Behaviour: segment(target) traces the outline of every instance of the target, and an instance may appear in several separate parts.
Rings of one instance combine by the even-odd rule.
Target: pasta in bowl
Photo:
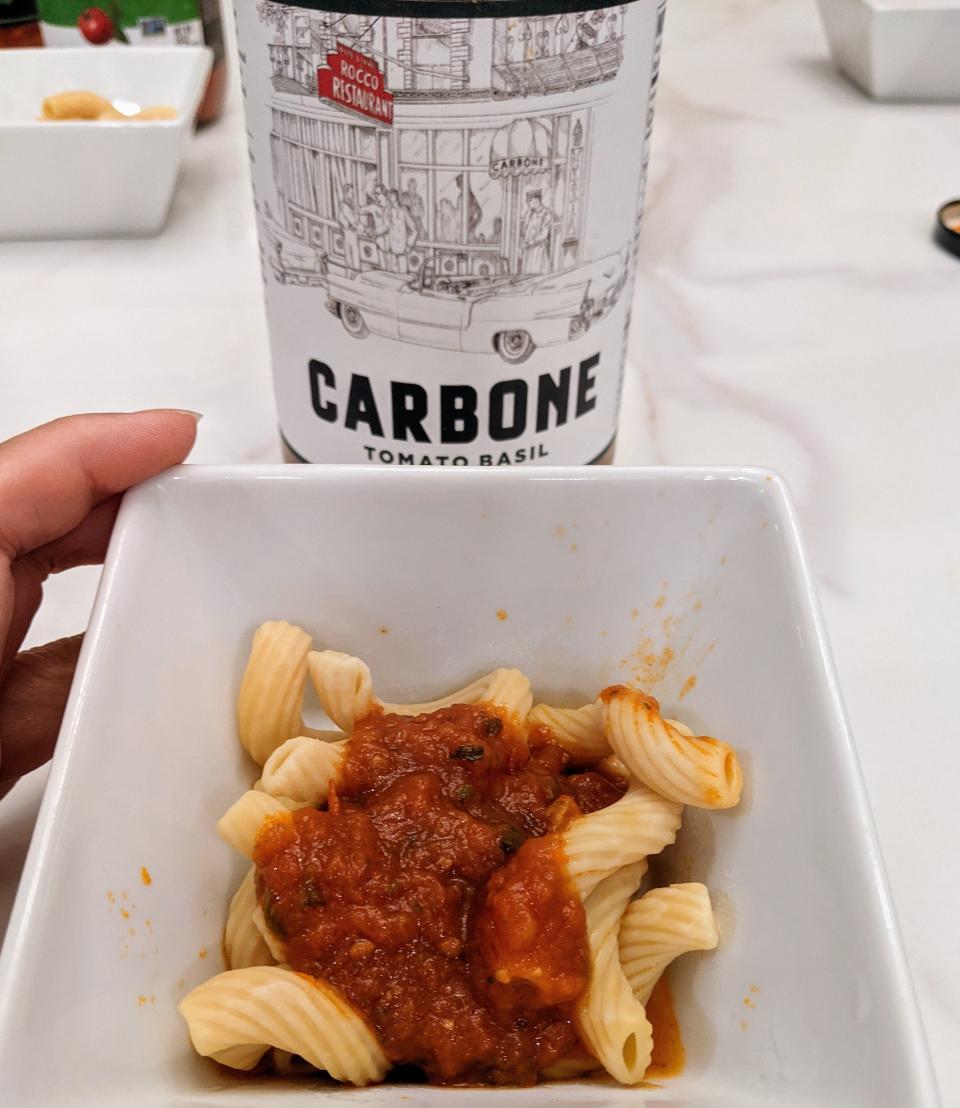
[[[382,1080],[394,1065],[416,1065],[432,1083],[517,1085],[604,1071],[622,1084],[636,1085],[650,1072],[658,1036],[648,1013],[670,1002],[659,982],[667,965],[683,952],[715,948],[719,937],[707,889],[693,882],[643,890],[649,860],[676,839],[684,805],[719,810],[737,805],[743,780],[733,747],[662,717],[656,699],[626,686],[613,686],[579,709],[534,705],[529,680],[517,669],[502,668],[432,703],[394,704],[380,700],[365,662],[334,650],[314,651],[308,633],[286,622],[271,622],[257,630],[238,699],[239,740],[261,769],[261,777],[219,820],[219,833],[252,864],[231,903],[223,941],[228,969],[195,988],[179,1005],[196,1051],[234,1069],[249,1070],[271,1060],[283,1070],[294,1056],[339,1081],[362,1085]],[[302,722],[302,703],[308,679],[336,730],[315,731]]]

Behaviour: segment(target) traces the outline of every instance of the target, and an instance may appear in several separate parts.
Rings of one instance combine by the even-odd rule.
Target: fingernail
[[[203,413],[186,409],[173,409],[181,414],[182,414],[191,416],[198,424],[204,417]]]

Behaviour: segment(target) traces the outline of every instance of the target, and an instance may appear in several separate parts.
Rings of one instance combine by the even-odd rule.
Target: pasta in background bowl
[[[212,61],[212,50],[202,46],[182,46],[173,51],[164,46],[127,46],[122,49],[104,48],[25,49],[0,51],[0,150],[4,172],[0,176],[0,240],[65,239],[157,234],[165,223]],[[135,119],[127,116],[138,106],[145,110]]]
[[[577,470],[418,472],[342,468],[184,467],[131,493],[122,509],[0,966],[0,1055],[7,1102],[21,1106],[285,1105],[352,1095],[375,1107],[404,1096],[421,1105],[568,1104],[897,1108],[938,1103],[855,759],[787,493],[775,476],[756,470]],[[704,906],[700,883],[708,889],[722,938],[716,950],[679,957],[668,974],[687,1056],[683,1073],[656,1089],[590,1079],[514,1090],[374,1087],[352,1094],[313,1074],[291,1083],[262,1072],[235,1076],[191,1051],[177,1005],[222,970],[220,939],[230,903],[259,907],[249,861],[217,837],[211,826],[257,778],[257,767],[235,739],[234,702],[255,628],[277,618],[299,621],[315,638],[313,649],[367,662],[386,707],[465,686],[500,666],[517,666],[544,704],[529,714],[573,745],[597,751],[596,712],[607,714],[603,736],[637,781],[659,768],[623,736],[677,718],[696,735],[709,731],[734,741],[744,766],[740,806],[706,812],[687,806],[678,840],[657,858],[656,888],[631,904],[615,952],[633,986],[623,998],[639,1005],[670,943],[655,951],[644,941],[653,917]],[[328,728],[309,693],[303,708],[284,700],[270,720],[325,748],[329,764],[296,770],[297,748],[263,765],[261,797],[336,776],[337,744],[313,736]],[[277,970],[262,931],[236,926],[226,938],[261,980]],[[328,698],[328,713],[345,733],[357,726],[363,670],[351,696]],[[610,893],[616,919],[637,885],[617,836],[619,888]],[[271,760],[269,728],[246,734],[260,764]],[[582,817],[583,824],[616,810],[616,802]],[[706,947],[713,937],[706,925],[694,938]],[[655,702],[616,687],[640,686]],[[372,1053],[368,1081],[382,1065]]]

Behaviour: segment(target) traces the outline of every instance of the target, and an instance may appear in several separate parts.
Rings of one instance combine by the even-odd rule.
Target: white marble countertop
[[[960,191],[960,107],[874,105],[833,72],[812,0],[670,0],[628,375],[617,461],[624,463],[760,463],[785,473],[798,500],[945,1104],[960,1106],[960,955],[955,812],[960,759],[948,698],[960,652],[960,504],[954,483],[960,468],[960,372],[960,263],[931,245],[935,207]],[[279,461],[242,122],[236,96],[227,117],[193,142],[169,225],[156,240],[3,245],[0,257],[0,439],[66,412],[171,405],[205,412],[194,461]],[[0,929],[6,920],[44,779],[42,770],[20,784],[0,806]],[[84,626],[98,574],[84,568],[53,581],[30,641],[41,642]]]

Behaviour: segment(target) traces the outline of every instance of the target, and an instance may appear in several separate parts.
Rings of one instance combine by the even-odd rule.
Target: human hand
[[[83,635],[78,635],[26,651],[18,652],[42,599],[42,584],[51,573],[103,561],[123,490],[186,458],[195,440],[197,416],[188,412],[164,409],[126,414],[89,414],[58,419],[0,444],[0,797],[19,777],[47,761],[54,748]]]

